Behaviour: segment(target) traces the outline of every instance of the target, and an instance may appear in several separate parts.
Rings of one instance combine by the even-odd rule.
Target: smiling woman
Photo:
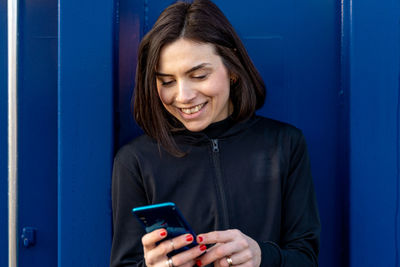
[[[203,53],[208,44],[209,55],[219,56],[232,82],[229,89],[229,98],[232,104],[231,117],[236,122],[243,121],[251,117],[255,110],[263,106],[265,98],[265,86],[263,81],[248,55],[246,49],[230,23],[219,9],[211,1],[196,1],[191,4],[180,2],[170,6],[162,13],[153,27],[143,39],[140,44],[138,56],[138,69],[136,75],[135,95],[134,100],[134,115],[137,122],[142,128],[146,134],[156,139],[161,146],[174,155],[183,156],[184,152],[178,149],[175,141],[170,134],[183,126],[176,117],[170,115],[165,108],[158,95],[157,78],[164,76],[164,85],[168,85],[171,80],[171,76],[158,75],[174,73],[160,73],[160,64],[167,64],[159,60],[162,55],[166,56],[165,50],[177,47],[178,42],[171,46],[173,42],[183,39],[191,42],[193,50],[189,51],[190,55],[197,54],[196,49],[202,48]],[[169,57],[171,62],[178,62],[176,58]],[[192,65],[186,71],[198,66]],[[208,63],[201,60],[197,64]]]
[[[121,148],[115,158],[112,189],[114,232],[110,266],[136,266],[163,267],[203,265],[213,264],[218,267],[243,266],[318,266],[320,224],[305,141],[301,131],[290,125],[255,115],[255,111],[263,105],[265,97],[265,86],[242,43],[229,22],[218,8],[209,0],[196,0],[191,3],[179,2],[167,7],[142,41],[139,49],[134,101],[134,117],[145,133]],[[130,212],[133,207],[174,201],[197,235],[195,246],[172,257],[170,253],[194,242],[194,236],[187,234],[169,239],[167,229],[158,229],[146,234]]]

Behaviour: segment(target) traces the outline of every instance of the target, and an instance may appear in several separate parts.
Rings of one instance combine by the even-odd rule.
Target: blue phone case
[[[194,241],[190,244],[182,248],[176,250],[168,254],[169,258],[170,257],[188,249],[197,245],[196,236],[194,232],[184,218],[174,203],[170,202],[133,208],[132,212],[139,221],[144,228],[147,233],[151,232],[157,229],[164,228],[167,230],[168,234],[167,238],[171,239],[180,235],[189,233],[193,235]]]

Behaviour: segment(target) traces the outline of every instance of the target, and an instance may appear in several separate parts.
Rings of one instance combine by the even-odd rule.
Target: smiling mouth
[[[180,110],[184,113],[189,115],[197,112],[202,109],[202,107],[207,103],[203,103],[198,105],[197,105],[191,108],[180,108]]]

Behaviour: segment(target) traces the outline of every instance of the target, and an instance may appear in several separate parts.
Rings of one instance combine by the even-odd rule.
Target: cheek
[[[229,81],[228,81],[224,79],[216,79],[207,86],[204,88],[203,92],[209,96],[214,97],[229,97],[230,90],[230,86]]]
[[[168,105],[172,104],[174,99],[173,96],[172,90],[170,90],[161,88],[159,89],[158,90],[158,94],[163,104]]]
[[[207,86],[206,87],[204,92],[210,96],[218,97],[222,97],[224,98],[229,97],[230,91],[230,82],[229,77],[226,70],[225,69],[221,67],[216,72],[209,81]]]

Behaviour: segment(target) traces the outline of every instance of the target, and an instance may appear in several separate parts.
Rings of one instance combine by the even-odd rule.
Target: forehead
[[[208,63],[212,65],[217,65],[221,63],[221,58],[216,54],[214,46],[210,44],[206,43],[201,43],[181,38],[171,43],[164,46],[161,51],[157,71],[164,73],[169,73],[176,72],[185,71],[197,65],[204,63]]]

